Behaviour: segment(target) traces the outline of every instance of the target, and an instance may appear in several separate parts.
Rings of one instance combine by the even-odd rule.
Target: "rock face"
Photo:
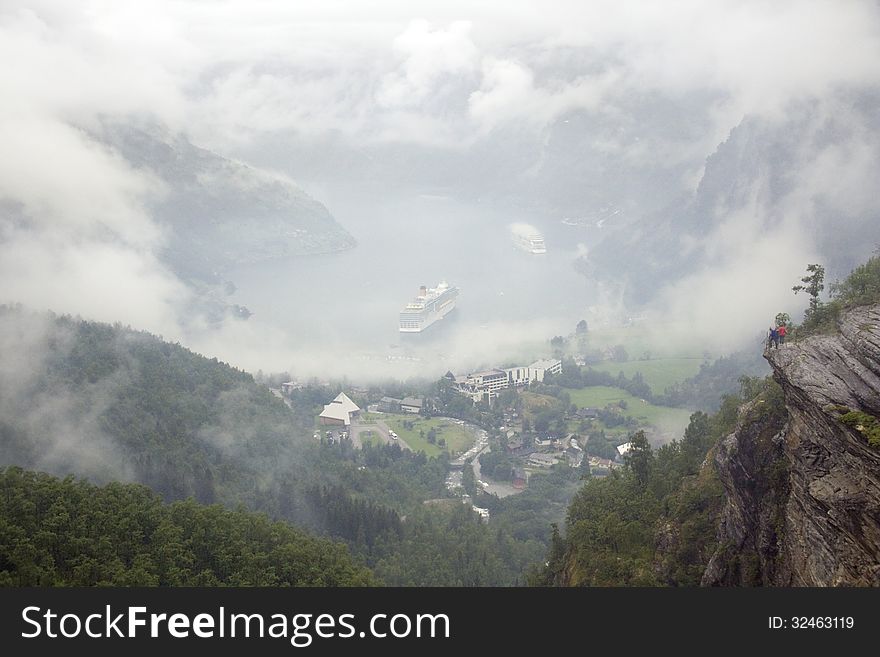
[[[764,353],[784,396],[784,404],[765,401],[766,409],[758,407],[759,401],[743,408],[738,429],[719,444],[715,463],[728,497],[719,530],[719,546],[704,574],[703,585],[842,586],[880,586],[880,448],[869,444],[865,425],[880,419],[880,305],[852,309],[838,320],[838,334],[814,336]]]
[[[869,257],[874,244],[863,236],[875,234],[880,215],[877,204],[866,210],[840,201],[830,187],[807,183],[815,173],[814,165],[842,149],[859,149],[865,135],[880,136],[880,116],[877,96],[873,91],[845,99],[833,111],[812,102],[790,107],[783,119],[747,115],[707,159],[699,184],[694,193],[670,200],[665,208],[639,216],[635,211],[625,222],[613,222],[593,239],[602,241],[575,265],[590,278],[608,277],[630,283],[621,287],[626,301],[634,304],[651,303],[659,282],[670,282],[715,266],[715,256],[707,246],[714,241],[701,239],[743,212],[753,213],[757,203],[766,230],[785,217],[791,196],[806,192],[815,200],[813,217],[803,219],[802,229],[810,232],[830,276],[842,277]],[[665,254],[686,249],[688,258],[667,258]],[[628,253],[627,259],[618,258],[618,253]]]

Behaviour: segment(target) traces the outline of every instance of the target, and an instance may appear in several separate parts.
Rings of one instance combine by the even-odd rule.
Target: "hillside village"
[[[477,492],[504,497],[525,491],[532,477],[563,468],[579,476],[604,476],[622,464],[628,445],[625,434],[607,435],[609,427],[654,429],[634,424],[617,404],[600,408],[571,404],[566,392],[552,383],[563,371],[563,360],[550,358],[535,361],[526,366],[487,369],[462,375],[448,372],[432,386],[409,390],[379,386],[333,389],[332,384],[283,382],[278,392],[289,402],[306,397],[324,404],[315,414],[314,439],[325,443],[348,442],[354,448],[384,444],[448,459],[447,491],[469,504]],[[488,520],[488,511],[475,506],[475,511]]]

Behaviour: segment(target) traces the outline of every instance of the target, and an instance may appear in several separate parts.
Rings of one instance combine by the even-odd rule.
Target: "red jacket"
[[[781,337],[785,337],[786,333],[786,327],[782,324],[777,330],[779,336]]]

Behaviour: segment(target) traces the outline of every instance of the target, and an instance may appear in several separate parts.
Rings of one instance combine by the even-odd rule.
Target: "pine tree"
[[[809,264],[807,267],[807,275],[801,278],[801,285],[796,285],[792,289],[796,294],[802,291],[807,293],[810,298],[810,307],[809,312],[815,313],[821,305],[819,298],[820,293],[824,290],[824,282],[825,270],[823,266],[819,264]]]

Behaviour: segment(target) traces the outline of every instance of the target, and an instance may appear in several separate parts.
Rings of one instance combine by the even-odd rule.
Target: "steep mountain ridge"
[[[720,544],[703,577],[703,585],[844,586],[880,585],[880,448],[870,442],[880,416],[880,304],[853,309],[841,315],[835,335],[816,335],[764,353],[784,394],[784,407],[762,410],[754,404],[744,407],[738,428],[719,444],[714,461],[728,497],[719,528]]]
[[[637,305],[651,302],[659,284],[668,283],[718,264],[712,236],[724,223],[746,221],[755,235],[767,236],[795,215],[800,230],[809,234],[831,277],[844,275],[868,256],[873,244],[863,236],[872,234],[879,218],[876,208],[862,191],[877,170],[876,149],[880,139],[880,115],[875,96],[865,93],[842,97],[829,106],[812,103],[795,104],[779,117],[746,116],[706,159],[701,179],[692,194],[683,193],[660,210],[610,228],[605,238],[575,264],[588,277],[624,283],[626,301]],[[846,187],[841,180],[852,177],[856,182]]]

